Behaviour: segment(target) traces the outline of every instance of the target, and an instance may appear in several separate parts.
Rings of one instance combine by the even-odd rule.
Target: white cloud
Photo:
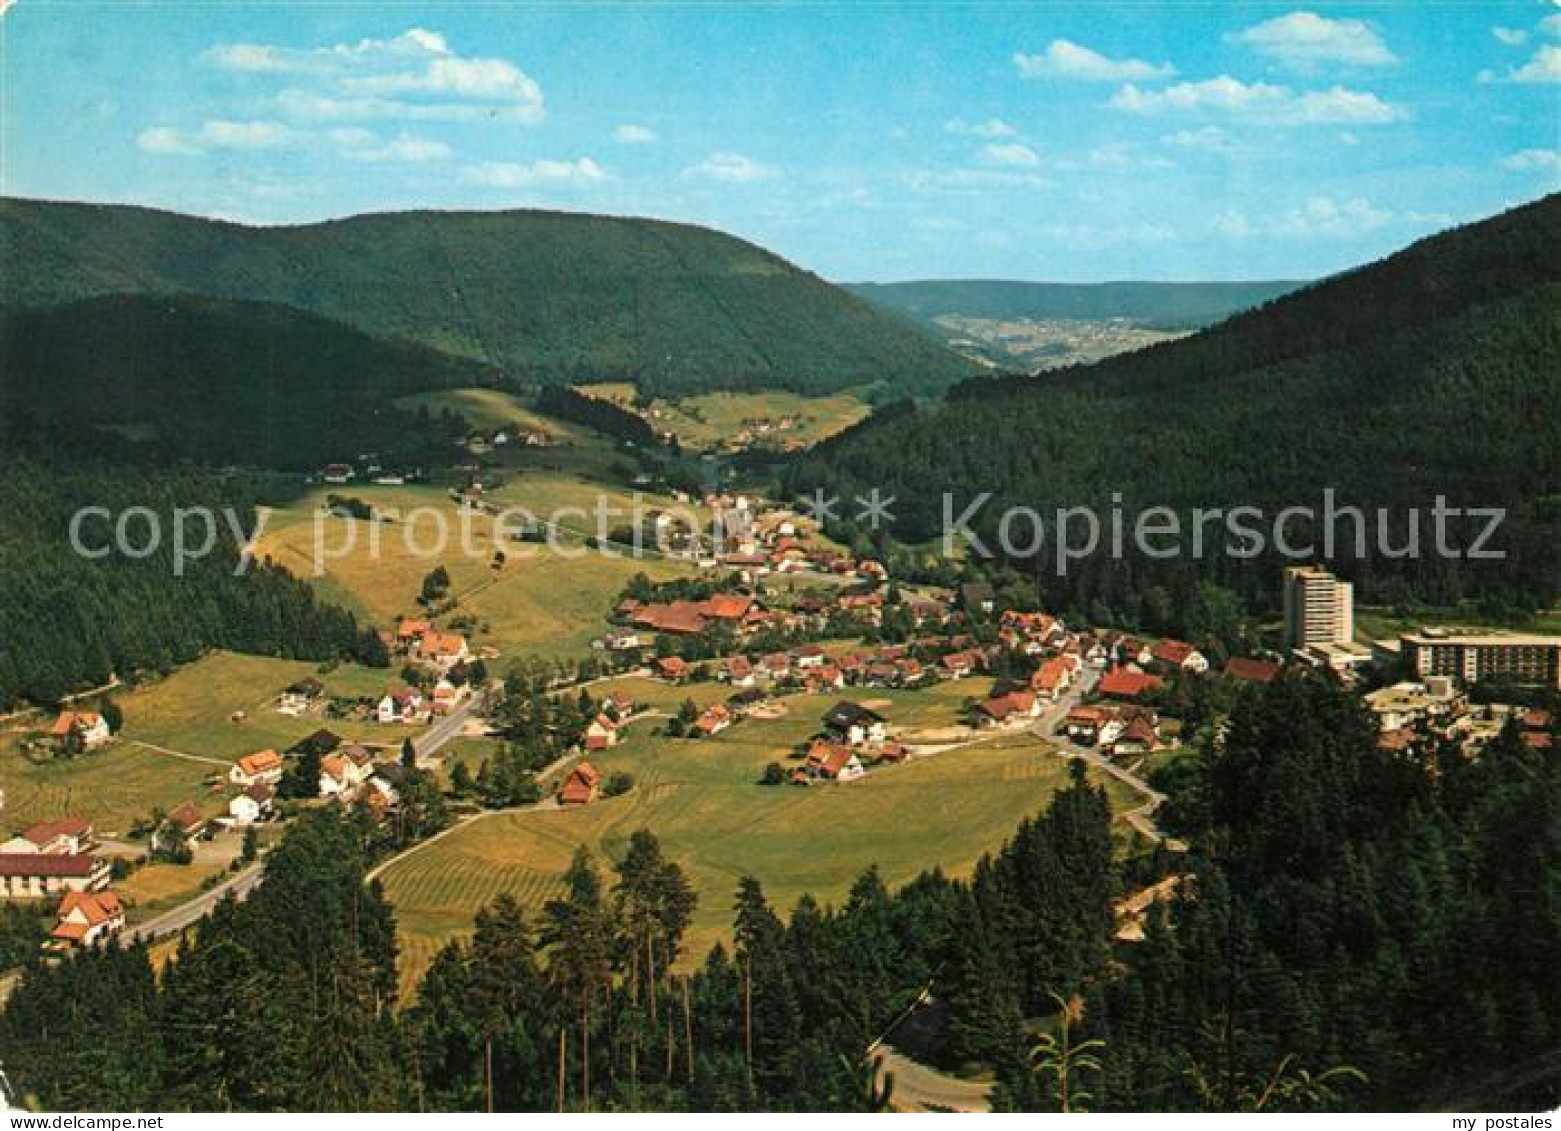
[[[14,4],[17,0],[0,0],[0,17],[2,19],[5,14]]]
[[[767,179],[776,175],[776,170],[769,166],[741,154],[730,152],[717,152],[711,154],[702,161],[686,170],[684,175],[708,179],[732,182],[749,182]]]
[[[1176,72],[1171,63],[1154,64],[1138,59],[1113,59],[1069,40],[1057,39],[1050,43],[1043,54],[1015,53],[1013,60],[1021,75],[1027,78],[1049,77],[1087,81],[1145,81],[1173,76]]]
[[[276,104],[291,117],[309,120],[338,120],[388,118],[448,121],[504,120],[535,124],[545,116],[541,87],[512,62],[502,58],[464,57],[453,50],[442,35],[422,28],[412,28],[394,37],[303,49],[256,43],[218,44],[202,54],[201,61],[221,69],[264,76],[289,76],[295,85],[279,93]]]
[[[1362,67],[1389,66],[1399,61],[1372,25],[1362,20],[1327,18],[1308,11],[1296,11],[1263,22],[1227,37],[1229,41],[1247,46],[1293,69],[1307,72],[1328,64]]]
[[[1561,150],[1536,148],[1530,148],[1519,151],[1501,159],[1499,163],[1503,169],[1524,172],[1541,171],[1554,174],[1561,174]]]
[[[202,146],[209,148],[244,149],[277,148],[288,144],[294,140],[294,135],[285,125],[272,121],[246,121],[210,120],[205,122],[195,136],[195,140]]]
[[[1206,126],[1196,129],[1183,129],[1161,136],[1160,140],[1164,144],[1183,148],[1215,152],[1226,150],[1229,146],[1230,139],[1227,131],[1215,126]]]
[[[366,133],[371,140],[366,146],[360,143],[345,142],[347,155],[357,160],[372,162],[403,163],[416,163],[448,159],[453,153],[448,145],[440,141],[416,137],[405,133],[383,146],[376,145],[373,135],[367,131],[335,130],[332,135]]]
[[[135,139],[139,148],[146,152],[163,155],[184,154],[193,154],[201,152],[199,148],[187,141],[177,128],[166,126],[145,128]]]
[[[1540,47],[1533,58],[1523,66],[1512,72],[1509,77],[1512,82],[1523,84],[1552,83],[1561,82],[1561,46],[1553,45],[1545,45]]]
[[[1561,37],[1561,12],[1547,16],[1538,23],[1539,30],[1544,34]]]
[[[546,184],[587,184],[603,180],[606,172],[588,156],[573,161],[540,159],[527,164],[504,162],[490,162],[468,167],[462,171],[463,179],[471,183],[495,187],[515,188]]]
[[[369,130],[358,127],[341,127],[328,130],[328,136],[333,143],[345,147],[367,147],[377,143],[378,139],[376,134]]]
[[[953,119],[945,124],[945,130],[954,134],[992,139],[1017,136],[1017,128],[995,117],[982,122],[968,123],[958,118]]]
[[[1124,85],[1107,102],[1114,109],[1141,115],[1152,115],[1168,111],[1212,111],[1270,124],[1289,125],[1338,123],[1381,124],[1404,118],[1404,111],[1369,92],[1351,90],[1337,85],[1329,89],[1297,92],[1286,86],[1259,82],[1249,84],[1226,75],[1208,80],[1178,83],[1157,91],[1146,91],[1132,84]]]
[[[992,189],[1043,189],[1052,187],[1055,183],[1038,173],[996,168],[974,169],[969,167],[944,170],[913,172],[908,179],[909,188],[918,191],[940,190],[949,191],[976,191]]]
[[[980,148],[978,156],[983,164],[1004,167],[1034,168],[1041,163],[1037,154],[1027,146],[1017,143],[1005,143],[1003,144],[988,144]]]
[[[1270,217],[1253,219],[1238,211],[1228,210],[1215,216],[1208,225],[1211,232],[1231,240],[1243,240],[1258,237],[1305,240],[1320,239],[1350,240],[1377,231],[1397,220],[1416,222],[1438,222],[1445,218],[1411,214],[1401,217],[1360,197],[1339,201],[1327,196],[1317,196],[1308,199],[1304,204]]]
[[[647,144],[656,142],[658,138],[656,133],[648,127],[636,124],[624,124],[618,126],[614,131],[614,136],[617,141],[624,144]]]
[[[1528,32],[1524,29],[1496,26],[1491,28],[1492,35],[1503,44],[1510,46],[1520,46],[1528,39]]]

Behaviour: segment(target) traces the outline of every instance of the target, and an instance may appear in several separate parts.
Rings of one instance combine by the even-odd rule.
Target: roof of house
[[[86,712],[64,711],[58,717],[52,727],[51,734],[56,737],[63,737],[69,734],[73,729],[89,729],[98,725],[102,717],[96,712]]]
[[[823,717],[823,721],[826,726],[841,729],[848,729],[853,726],[865,726],[885,721],[883,716],[872,710],[852,701],[842,700],[834,705]]]
[[[320,769],[323,776],[327,776],[339,782],[345,782],[348,772],[348,761],[340,755],[329,755],[321,760]]]
[[[69,816],[59,819],[37,823],[25,829],[19,835],[33,844],[43,845],[59,837],[81,837],[90,835],[93,829],[92,823],[80,817]]]
[[[738,620],[747,614],[753,604],[753,597],[740,594],[716,594],[699,604],[699,612],[706,617],[719,620]]]
[[[1196,653],[1196,649],[1190,644],[1182,641],[1171,639],[1159,641],[1151,651],[1154,658],[1168,664],[1179,666],[1183,664]]]
[[[698,634],[705,629],[706,617],[699,602],[678,601],[666,604],[645,605],[633,615],[636,624],[656,631],[677,634]]]
[[[687,662],[680,657],[673,656],[659,658],[656,662],[657,666],[664,674],[675,675],[682,675],[687,673],[689,669]]]
[[[123,908],[116,894],[112,890],[94,893],[70,891],[64,895],[57,910],[58,917],[62,920],[75,911],[80,911],[86,922],[85,926],[89,928],[101,925],[123,914]]]
[[[1280,665],[1271,661],[1245,657],[1232,657],[1227,662],[1223,670],[1224,675],[1233,679],[1250,682],[1269,683],[1280,673]]]
[[[403,639],[418,638],[431,631],[431,624],[428,620],[403,619],[397,629],[397,637]]]
[[[169,812],[166,817],[167,822],[180,829],[187,832],[197,829],[205,825],[206,820],[198,808],[191,802],[186,802]]]
[[[281,769],[282,765],[282,759],[275,749],[264,749],[242,757],[237,761],[237,765],[241,772],[247,776],[252,776]]]
[[[1158,677],[1125,668],[1118,667],[1110,670],[1101,678],[1098,689],[1102,695],[1120,698],[1135,698],[1146,691],[1161,686],[1163,682]]]
[[[458,654],[467,647],[467,641],[463,635],[456,633],[445,633],[429,631],[423,638],[422,643],[424,651],[435,654]]]
[[[270,801],[274,795],[275,789],[271,784],[257,780],[243,791],[243,795],[260,804],[264,804]]]
[[[91,876],[97,864],[96,858],[85,854],[0,853],[0,877],[66,877],[77,878]]]

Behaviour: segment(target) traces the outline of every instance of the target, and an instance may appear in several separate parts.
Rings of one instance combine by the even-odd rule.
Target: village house
[[[309,711],[325,690],[320,680],[308,676],[288,687],[279,697],[277,712],[296,717]]]
[[[1467,701],[1456,692],[1449,677],[1427,677],[1425,682],[1403,682],[1367,693],[1363,698],[1367,707],[1376,716],[1380,730],[1387,731],[1409,726],[1419,721],[1443,719],[1462,710]]]
[[[49,949],[56,950],[90,947],[100,940],[121,930],[125,924],[124,909],[116,894],[111,891],[92,892],[71,890],[63,896],[57,910],[57,923],[50,935]]]
[[[657,658],[654,665],[655,674],[662,679],[674,683],[682,683],[690,677],[691,669],[687,662],[680,657],[674,656]]]
[[[1146,693],[1163,685],[1163,681],[1157,677],[1128,667],[1116,667],[1106,671],[1096,688],[1102,697],[1124,700],[1136,700]]]
[[[977,650],[963,650],[947,653],[938,662],[946,678],[956,680],[973,674],[984,667],[984,659]]]
[[[1105,708],[1096,706],[1076,706],[1069,711],[1063,722],[1062,726],[1069,738],[1086,745],[1093,745],[1099,741],[1101,732],[1114,718],[1113,713]]]
[[[745,656],[737,655],[728,658],[723,662],[719,677],[735,688],[746,688],[754,686],[757,678],[753,666]]]
[[[1158,731],[1150,717],[1144,714],[1127,715],[1123,714],[1117,717],[1122,726],[1109,739],[1110,754],[1118,757],[1133,754],[1147,754],[1159,748],[1160,744]]]
[[[582,762],[574,768],[560,789],[558,799],[559,805],[587,805],[597,799],[600,786],[600,774],[589,762]]]
[[[395,634],[395,642],[398,647],[404,650],[412,649],[431,629],[431,622],[421,619],[402,619],[398,624]]]
[[[793,650],[792,655],[795,668],[800,671],[819,668],[824,665],[826,658],[824,650],[816,644],[805,644]]]
[[[886,720],[883,716],[872,710],[854,702],[841,700],[823,716],[823,728],[836,741],[852,746],[881,743],[887,738]]]
[[[56,745],[62,749],[74,743],[82,750],[92,750],[106,743],[112,736],[111,728],[102,714],[94,712],[63,711],[52,726],[50,734]]]
[[[1041,663],[1031,677],[1029,683],[1030,690],[1045,701],[1055,701],[1067,688],[1072,680],[1073,668],[1066,657],[1049,657]]]
[[[351,482],[356,476],[355,470],[350,464],[338,463],[327,464],[323,471],[321,477],[325,483],[334,484],[345,484]]]
[[[471,656],[467,640],[462,634],[430,631],[423,635],[418,643],[416,651],[419,658],[442,672],[467,661]]]
[[[822,780],[842,782],[854,780],[865,775],[865,770],[856,752],[849,747],[819,740],[811,745],[803,765],[794,772],[793,781],[805,784],[813,780]]]
[[[198,808],[191,802],[185,802],[168,813],[157,835],[166,844],[170,840],[181,844],[192,853],[207,830],[207,820]]]
[[[471,695],[471,687],[465,676],[465,669],[463,665],[457,665],[437,681],[432,694],[432,709],[435,714],[448,714]]]
[[[626,720],[634,713],[636,702],[628,693],[620,690],[616,690],[608,694],[604,702],[604,706],[617,721],[621,723]]]
[[[0,846],[0,854],[15,855],[73,855],[87,853],[95,846],[93,825],[88,821],[78,817],[67,817],[33,824]]]
[[[1153,659],[1153,652],[1149,645],[1144,642],[1128,636],[1118,636],[1110,643],[1109,647],[1118,665],[1136,665],[1141,667],[1150,664]]]
[[[106,859],[84,854],[50,853],[0,853],[0,898],[31,899],[51,897],[69,891],[97,891],[107,887],[110,880],[110,866]]]
[[[974,709],[977,725],[990,726],[1012,721],[1033,719],[1040,714],[1041,702],[1033,692],[1016,690],[1003,695],[989,698],[978,704]]]
[[[1280,673],[1280,665],[1271,661],[1245,657],[1232,657],[1227,661],[1222,674],[1227,678],[1238,682],[1266,684],[1271,683]]]
[[[346,800],[354,796],[359,788],[373,773],[372,755],[365,747],[354,744],[343,748],[341,752],[322,758],[318,792],[320,797]]]
[[[786,679],[790,672],[790,659],[785,653],[775,652],[763,656],[756,666],[756,672],[763,678],[772,682]]]
[[[409,725],[428,721],[431,716],[431,710],[419,689],[406,688],[384,695],[376,706],[376,717],[378,722],[385,725],[402,724]]]
[[[275,788],[271,783],[257,780],[230,800],[228,806],[228,813],[234,824],[244,826],[261,820],[270,813],[274,802]]]
[[[623,627],[616,627],[609,630],[603,639],[603,644],[606,650],[616,652],[636,650],[644,646],[639,633],[631,628]]]
[[[619,723],[604,713],[600,713],[588,725],[584,734],[584,745],[587,750],[594,751],[609,749],[617,745],[619,737]]]
[[[735,720],[730,710],[723,704],[717,703],[710,706],[704,710],[694,724],[695,729],[702,735],[707,737],[712,736],[730,727]]]
[[[1210,666],[1207,658],[1190,644],[1175,639],[1165,639],[1156,644],[1151,650],[1152,660],[1166,669],[1184,671],[1197,675],[1206,674]]]
[[[264,749],[240,758],[229,771],[229,781],[244,788],[257,782],[274,783],[281,779],[284,768],[283,758],[273,749]]]

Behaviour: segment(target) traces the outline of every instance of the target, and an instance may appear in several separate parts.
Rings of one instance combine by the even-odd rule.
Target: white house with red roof
[[[126,925],[124,909],[116,894],[111,891],[91,892],[70,891],[64,895],[57,911],[57,923],[50,936],[50,949],[65,949],[91,946],[100,939],[118,932]]]
[[[94,826],[84,818],[70,816],[34,824],[0,845],[0,854],[27,855],[69,855],[85,853],[93,846]]]
[[[84,749],[91,750],[107,742],[112,736],[112,731],[106,719],[98,712],[64,711],[57,718],[51,729],[51,736],[60,746],[73,739],[79,742]]]

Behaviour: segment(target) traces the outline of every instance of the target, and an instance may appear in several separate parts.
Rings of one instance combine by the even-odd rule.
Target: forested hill
[[[455,422],[432,421],[395,408],[393,398],[412,392],[494,382],[498,377],[491,367],[404,342],[377,339],[343,325],[274,304],[200,298],[114,295],[12,314],[0,327],[0,446],[13,447],[23,439],[17,429],[79,436],[106,429],[157,443],[173,452],[210,463],[306,470],[372,450],[384,457],[417,464],[433,452]]]
[[[1489,563],[1449,562],[1426,552],[1417,559],[1390,560],[1372,548],[1363,562],[1342,562],[1371,595],[1445,601],[1470,594],[1526,604],[1554,597],[1561,478],[1561,196],[1552,196],[1489,220],[1431,237],[1381,262],[1321,282],[1191,337],[1046,377],[963,384],[943,406],[885,413],[807,454],[792,471],[788,485],[804,493],[822,484],[849,497],[875,486],[898,499],[896,537],[919,540],[940,529],[942,493],[996,492],[989,522],[1004,501],[1040,508],[1105,503],[1118,490],[1128,505],[1235,506],[1320,505],[1323,488],[1336,487],[1341,502],[1400,508],[1392,544],[1404,543],[1403,507],[1430,508],[1438,492],[1456,505],[1509,508],[1499,541],[1510,557]],[[1278,570],[1216,556],[1204,561],[1141,562],[1129,568],[1103,561],[1048,582],[1056,598],[1076,608],[1131,615],[1152,583],[1178,587],[1211,577],[1256,594],[1272,594]]]
[[[866,300],[923,322],[946,315],[997,320],[1097,320],[1125,319],[1150,328],[1172,331],[1202,328],[1237,313],[1262,304],[1305,285],[1299,281],[1212,282],[1110,282],[1082,284],[996,280],[923,280],[884,284],[872,283],[846,284],[846,289]]]
[[[404,339],[498,368],[511,378],[549,382],[631,379],[646,393],[670,395],[757,388],[785,389],[810,394],[866,387],[877,396],[935,393],[972,372],[970,365],[899,317],[883,312],[756,246],[709,229],[656,221],[534,211],[474,213],[417,212],[371,215],[303,226],[255,228],[139,208],[0,199],[0,302],[8,308],[47,306],[108,294],[185,294],[285,304],[379,336]]]

